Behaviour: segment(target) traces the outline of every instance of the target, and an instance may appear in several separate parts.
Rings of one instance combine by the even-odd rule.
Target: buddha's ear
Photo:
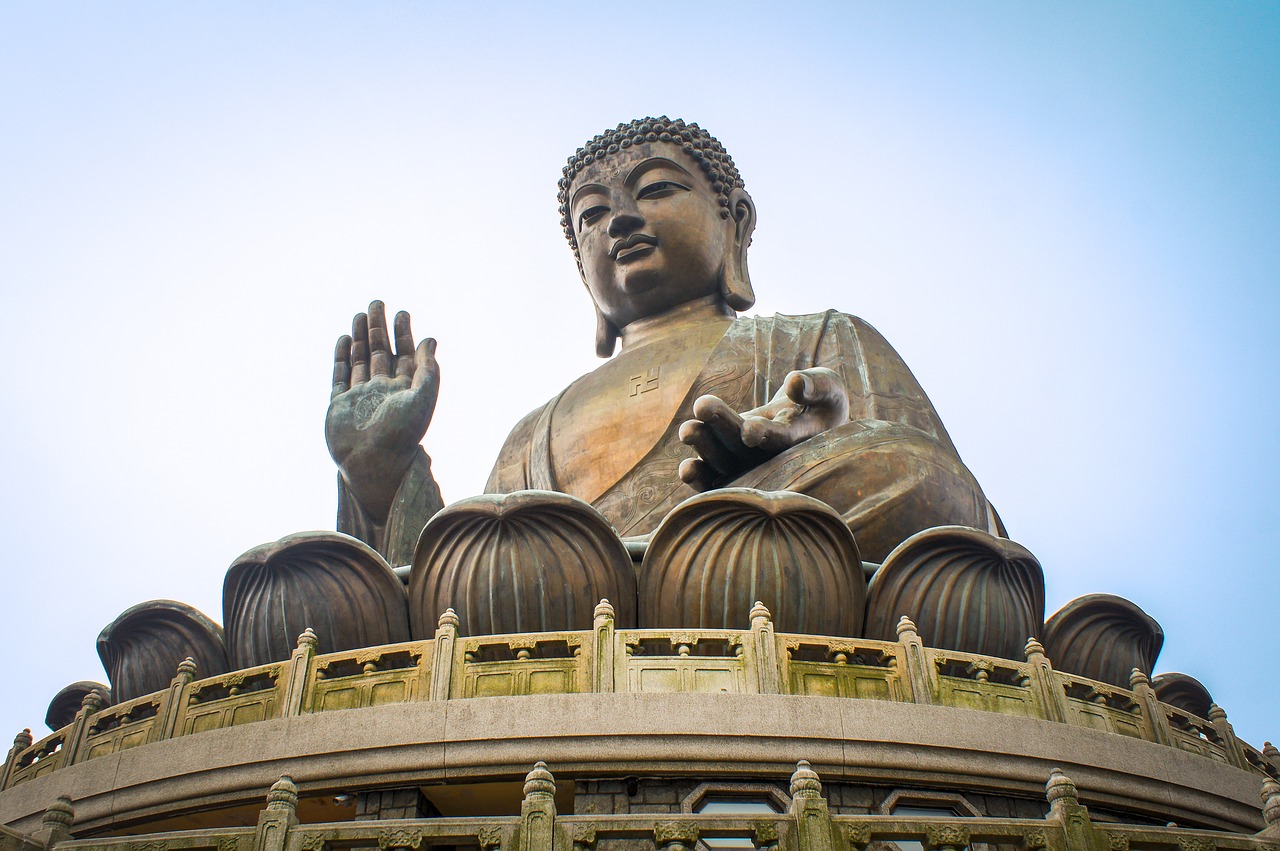
[[[597,323],[595,340],[596,346],[596,354],[601,358],[608,358],[612,356],[620,333],[616,325],[601,312],[597,305],[595,309]]]
[[[756,209],[750,196],[742,189],[734,189],[729,196],[730,223],[733,227],[733,240],[725,262],[721,283],[722,295],[726,303],[735,310],[740,311],[750,308],[755,302],[754,292],[750,282],[747,261],[747,253],[756,222]]]

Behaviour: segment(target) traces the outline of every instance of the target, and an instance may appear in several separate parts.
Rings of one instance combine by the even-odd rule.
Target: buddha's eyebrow
[[[645,173],[654,168],[663,167],[670,167],[691,178],[690,172],[679,164],[669,159],[662,157],[652,157],[636,165],[628,174],[624,182],[629,187]]]
[[[607,190],[601,184],[586,184],[577,188],[573,193],[570,199],[571,206],[577,201],[580,195],[591,192],[605,194],[607,194]]]

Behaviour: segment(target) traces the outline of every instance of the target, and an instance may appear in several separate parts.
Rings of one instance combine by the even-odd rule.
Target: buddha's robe
[[[840,512],[855,535],[863,558],[878,562],[909,534],[938,525],[963,525],[1004,533],[975,479],[961,461],[937,413],[905,363],[882,336],[863,320],[834,311],[810,315],[737,318],[712,352],[660,439],[626,475],[593,502],[622,536],[647,536],[673,507],[695,493],[678,475],[679,462],[695,453],[678,438],[680,423],[693,418],[693,402],[702,395],[716,395],[740,412],[760,406],[772,399],[790,371],[825,366],[840,375],[849,391],[850,421],[797,445],[725,485],[802,492],[826,502]],[[551,445],[551,422],[562,393],[521,420],[508,437],[488,481],[486,492],[503,493],[527,489],[560,490]]]

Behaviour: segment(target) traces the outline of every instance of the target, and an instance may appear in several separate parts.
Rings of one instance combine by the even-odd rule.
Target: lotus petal
[[[409,636],[406,598],[403,584],[379,553],[357,539],[337,532],[301,532],[255,548],[240,556],[227,572],[222,595],[230,661],[237,670],[288,659],[300,634],[308,627],[318,636],[317,651],[327,653],[407,641]]]
[[[201,676],[211,676],[229,671],[222,628],[201,612],[185,604],[168,600],[155,600],[136,605],[128,609],[102,630],[97,639],[97,650],[107,672],[115,702],[122,703],[166,688],[176,674],[178,665],[188,657],[194,659]]]
[[[1132,602],[1114,595],[1097,594],[1080,597],[1068,603],[1046,622],[1043,643],[1054,668],[1128,689],[1132,670],[1137,668],[1150,677],[1164,640],[1164,633],[1158,623]]]
[[[1153,678],[1152,685],[1159,700],[1208,721],[1210,708],[1214,702],[1210,692],[1196,679],[1186,674],[1171,672],[1160,674]]]
[[[112,694],[110,688],[103,684],[91,681],[78,681],[65,687],[58,692],[51,701],[46,712],[45,721],[50,730],[56,731],[70,724],[79,710],[85,696],[91,692],[96,692],[102,699],[102,707],[112,706]]]
[[[1004,658],[1020,658],[1028,638],[1040,634],[1044,617],[1044,578],[1039,561],[1022,545],[969,527],[943,526],[925,530],[909,537],[891,552],[869,583],[866,637],[896,641],[896,624],[904,614],[916,624],[921,640],[928,646]]]
[[[806,495],[784,491],[774,492],[743,488],[727,488],[703,493],[682,502],[665,517],[651,539],[642,564],[640,586],[640,625],[645,628],[747,628],[753,603],[763,601],[779,631],[853,637],[861,635],[866,595],[866,583],[856,542],[839,514],[827,504]]]
[[[456,610],[462,635],[476,635],[588,629],[592,625],[594,607],[604,597],[612,602],[618,627],[629,627],[635,623],[635,573],[628,551],[606,519],[594,507],[575,497],[547,491],[526,490],[504,495],[489,494],[458,501],[435,514],[422,531],[415,553],[409,583],[410,614],[413,634],[421,639],[433,636],[439,615],[449,608]]]

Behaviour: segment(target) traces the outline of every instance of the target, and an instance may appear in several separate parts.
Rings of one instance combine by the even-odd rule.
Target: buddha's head
[[[592,139],[570,159],[559,185],[561,222],[597,311],[597,354],[611,356],[621,328],[699,299],[718,300],[726,309],[743,310],[755,303],[747,270],[746,254],[756,220],[755,209],[732,160],[719,142],[697,126],[664,117],[631,121]]]

